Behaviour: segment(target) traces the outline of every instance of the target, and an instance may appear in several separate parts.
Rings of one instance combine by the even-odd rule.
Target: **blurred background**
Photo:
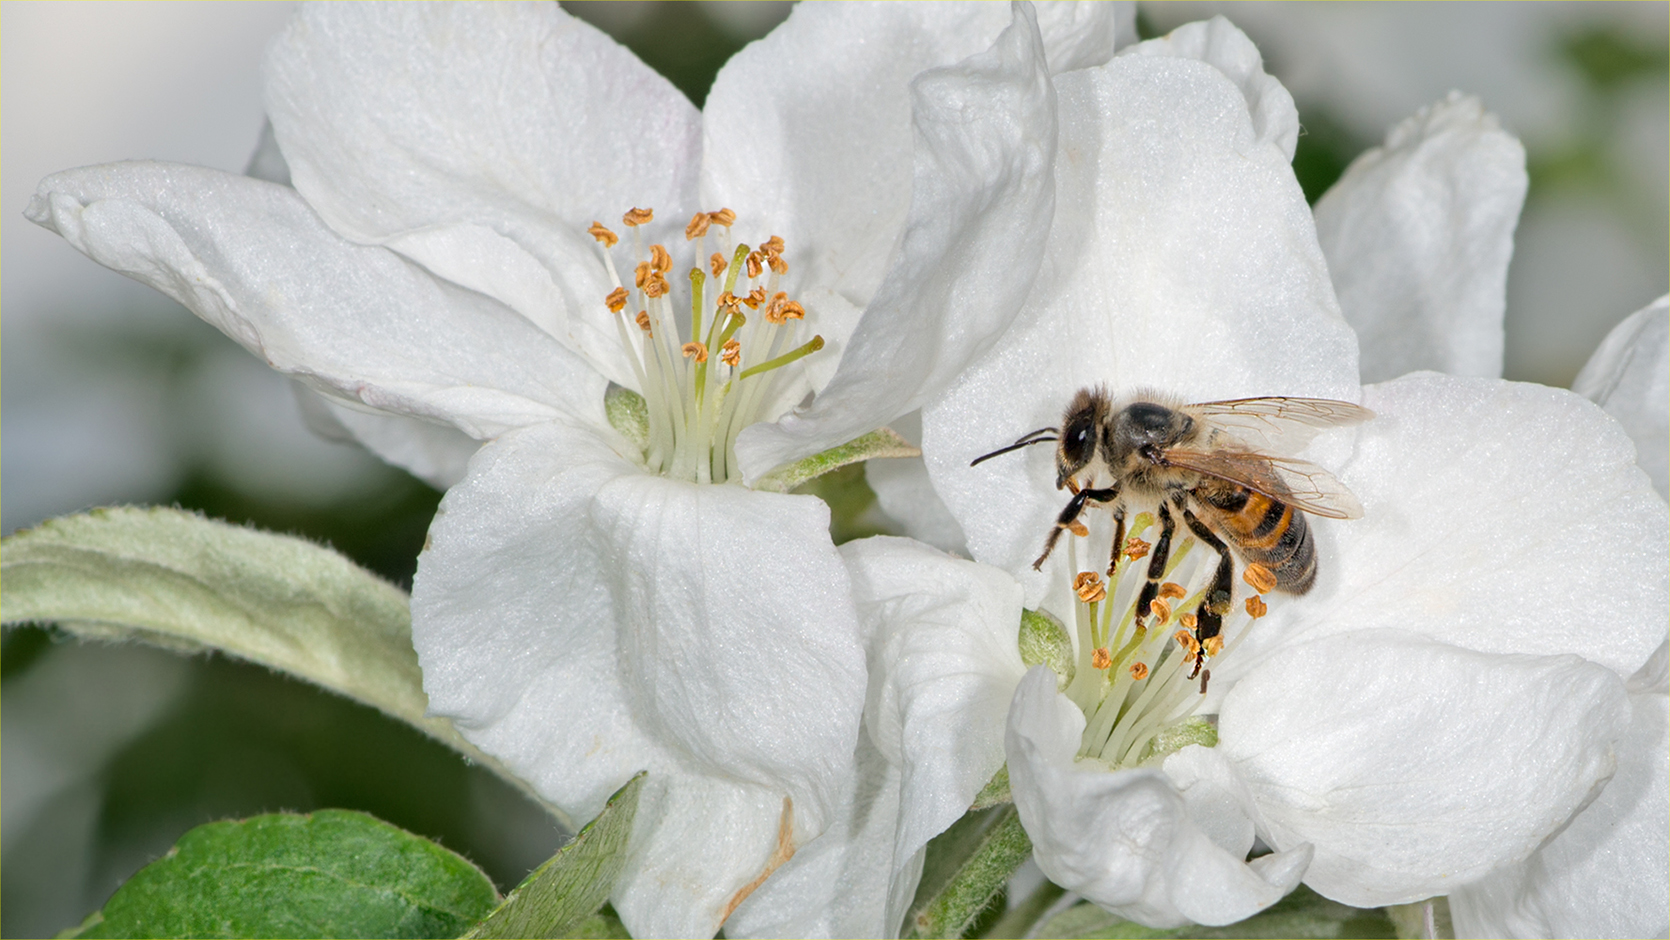
[[[304,430],[287,382],[168,299],[92,263],[21,215],[40,178],[59,169],[131,158],[158,158],[241,172],[262,128],[259,57],[290,11],[291,3],[6,3],[0,5],[0,402],[0,527],[7,533],[55,515],[113,502],[171,504],[329,543],[381,574],[407,586],[439,493],[351,447],[318,440]],[[49,936],[99,907],[116,885],[196,823],[269,811],[339,806],[366,810],[467,854],[507,889],[554,850],[565,835],[511,788],[413,732],[333,696],[223,657],[186,658],[143,648],[79,645],[43,628],[8,631],[0,659],[0,935]],[[1294,166],[1312,200],[1397,121],[1455,88],[1478,95],[1526,145],[1532,181],[1508,282],[1506,376],[1566,386],[1610,327],[1666,291],[1670,116],[1666,3],[1230,4],[1167,3],[1140,7],[1139,26],[1146,37],[1221,11],[1249,33],[1297,100],[1304,129]],[[788,3],[565,3],[621,41],[701,103],[716,71],[733,52],[787,16]],[[836,481],[843,519],[865,512],[870,498],[857,470]]]

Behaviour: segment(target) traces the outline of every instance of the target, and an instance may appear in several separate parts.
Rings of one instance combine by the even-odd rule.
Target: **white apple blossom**
[[[977,559],[1019,575],[1027,605],[1070,611],[1068,550],[1035,574],[1029,569],[1063,499],[1039,483],[1055,476],[1046,447],[970,468],[969,460],[1056,418],[1073,391],[1090,384],[1158,388],[1187,400],[1294,394],[1360,401],[1380,416],[1360,430],[1322,435],[1305,454],[1350,485],[1367,511],[1359,521],[1313,520],[1322,575],[1306,597],[1270,596],[1266,617],[1230,622],[1207,694],[1190,706],[1153,647],[1149,701],[1133,693],[1123,748],[1084,702],[1053,690],[1042,672],[1021,685],[1009,716],[1007,751],[1016,800],[1047,876],[1111,909],[1153,925],[1234,920],[1277,898],[1299,875],[1324,895],[1363,907],[1408,902],[1451,892],[1523,861],[1605,787],[1632,722],[1624,682],[1664,639],[1666,515],[1615,424],[1576,395],[1541,387],[1423,373],[1361,388],[1353,332],[1340,311],[1333,284],[1398,284],[1371,266],[1384,262],[1418,281],[1390,302],[1442,342],[1445,315],[1468,318],[1459,369],[1490,373],[1499,351],[1501,281],[1524,177],[1518,149],[1472,102],[1455,98],[1414,119],[1333,198],[1333,244],[1355,245],[1333,273],[1288,162],[1297,121],[1289,99],[1259,68],[1256,49],[1219,19],[1134,48],[1103,67],[1057,75],[1056,212],[1042,268],[1022,314],[989,352],[922,409],[926,468]],[[743,467],[807,450],[836,435],[839,373],[818,407],[743,435]],[[1152,722],[1159,729],[1194,710],[1218,714],[1218,746],[1182,748],[1156,769],[1126,769],[1165,754],[1145,754],[1138,725],[1168,698],[1179,707]],[[1389,376],[1398,357],[1453,356],[1453,349],[1405,334],[1406,349],[1377,344],[1368,355]],[[886,324],[865,322],[853,342],[885,345]],[[1279,852],[1253,867],[1241,863],[1257,837]],[[1077,642],[1078,678],[1095,664]]]
[[[955,314],[985,328],[941,349],[937,377],[984,350],[1018,309],[1040,257],[1050,216],[1054,130],[1048,72],[1107,60],[1129,6],[894,5],[809,5],[726,65],[701,112],[617,44],[550,4],[438,5],[306,6],[268,54],[268,114],[292,187],[191,167],[137,162],[69,171],[44,180],[28,214],[98,261],[161,289],[324,398],[336,419],[385,458],[443,482],[481,441],[440,510],[414,582],[414,633],[431,705],[577,821],[589,818],[632,773],[650,770],[629,865],[612,900],[635,935],[709,935],[794,853],[827,828],[851,825],[865,679],[857,612],[819,500],[737,487],[730,441],[749,421],[772,417],[823,385],[838,361],[888,352],[846,343],[861,310],[925,344]],[[649,413],[647,447],[627,440],[604,411],[608,383],[641,392]],[[795,916],[793,892],[760,892],[750,904],[763,924]],[[618,255],[599,220],[624,213],[636,224]],[[826,349],[764,372],[815,332]],[[703,348],[692,317],[721,330],[751,321]],[[671,238],[691,212],[695,251]],[[779,380],[749,393],[748,379]]]

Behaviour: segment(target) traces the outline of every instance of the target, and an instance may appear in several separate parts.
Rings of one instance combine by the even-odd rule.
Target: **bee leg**
[[[1114,575],[1123,552],[1125,537],[1125,507],[1121,505],[1114,510],[1115,529],[1110,556],[1110,562],[1106,573],[1110,578]]]
[[[1083,510],[1086,503],[1090,501],[1101,503],[1110,502],[1117,499],[1119,494],[1118,487],[1101,489],[1082,489],[1077,491],[1059,515],[1056,525],[1051,531],[1047,539],[1044,551],[1033,563],[1033,568],[1038,571],[1052,552],[1062,532],[1071,528]]]
[[[1172,537],[1175,529],[1175,520],[1162,501],[1158,508],[1161,525],[1161,534],[1153,546],[1144,586],[1140,595],[1135,612],[1136,624],[1142,625],[1151,612],[1151,606],[1158,594],[1160,582],[1163,577],[1168,560]]]
[[[1219,563],[1210,589],[1197,614],[1196,639],[1203,646],[1189,679],[1199,673],[1205,659],[1204,642],[1221,632],[1223,616],[1230,610],[1234,571],[1233,557],[1225,542],[1186,508],[1182,507],[1185,522],[1197,537],[1219,554]]]

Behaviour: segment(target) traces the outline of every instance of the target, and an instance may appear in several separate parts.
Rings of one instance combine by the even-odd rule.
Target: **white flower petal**
[[[1280,148],[1259,141],[1242,92],[1214,67],[1187,59],[1121,55],[1104,68],[1070,73],[1057,78],[1062,134],[1056,170],[1057,207],[1045,265],[1015,325],[988,356],[974,364],[944,397],[924,407],[923,449],[935,487],[964,528],[974,558],[1023,574],[1029,606],[1043,593],[1043,579],[1026,572],[1065,498],[1041,484],[1055,479],[1050,448],[1038,447],[970,468],[969,461],[1037,428],[1054,425],[1076,389],[1107,382],[1118,393],[1146,385],[1194,401],[1261,395],[1304,395],[1340,399],[1357,398],[1355,337],[1338,313],[1307,205]]]
[[[325,396],[299,383],[293,383],[299,407],[309,428],[326,439],[357,442],[388,463],[406,470],[439,490],[446,490],[464,479],[469,460],[480,447],[479,442],[450,427],[414,418],[355,408],[337,398]]]
[[[1624,320],[1607,335],[1575,380],[1572,389],[1596,403],[1618,420],[1636,444],[1638,464],[1647,472],[1661,496],[1670,496],[1670,297],[1663,297]]]
[[[613,380],[630,384],[631,374],[601,298],[611,289],[586,228],[594,218],[612,223],[633,205],[678,213],[693,201],[699,154],[699,114],[674,87],[600,32],[548,3],[325,5],[304,8],[271,49],[266,63],[266,105],[295,186],[334,229],[356,242],[388,244],[446,278],[501,300],[592,360]],[[663,218],[658,233],[685,221]]]
[[[1313,519],[1320,564],[1317,585],[1302,599],[1273,596],[1268,615],[1214,680],[1230,681],[1263,651],[1307,639],[1374,628],[1404,629],[1484,653],[1577,654],[1628,676],[1663,639],[1664,612],[1670,605],[1670,578],[1665,574],[1670,514],[1634,462],[1634,449],[1616,424],[1578,395],[1544,386],[1420,373],[1364,389],[1363,403],[1378,413],[1358,434],[1355,456],[1335,469],[1366,509],[1363,519],[1338,522]]]
[[[1362,908],[1410,902],[1453,890],[1530,854],[1587,802],[1614,771],[1613,747],[1629,725],[1629,706],[1620,677],[1605,668],[1572,656],[1509,656],[1482,654],[1399,631],[1359,631],[1285,649],[1262,663],[1226,694],[1219,717],[1219,749],[1254,803],[1259,833],[1274,848],[1312,843],[1316,854],[1304,881],[1327,897]]]
[[[1043,0],[1033,4],[1052,74],[1105,64],[1117,49],[1137,41],[1135,3],[1068,0]]]
[[[961,527],[935,491],[922,457],[870,461],[865,464],[865,480],[875,493],[878,505],[888,516],[900,524],[905,534],[949,553],[966,556],[968,551]]]
[[[1034,844],[1034,858],[1050,880],[1123,917],[1154,927],[1171,928],[1189,922],[1218,926],[1245,919],[1280,899],[1298,883],[1310,855],[1307,847],[1259,860],[1253,867],[1218,846],[1190,821],[1183,799],[1160,772],[1152,770],[1111,771],[1094,761],[1073,762],[1084,726],[1083,712],[1056,691],[1056,675],[1044,666],[1033,667],[1017,689],[1008,724],[1006,747],[1016,808]]]
[[[1025,671],[1016,642],[1021,613],[1019,585],[1005,574],[903,538],[878,537],[846,543],[840,550],[852,573],[854,597],[870,640],[869,663],[871,679],[866,706],[866,729],[884,756],[902,767],[902,796],[893,866],[901,872],[925,845],[963,815],[977,794],[1004,763],[1003,727],[1013,690]]]
[[[1167,56],[1199,60],[1213,66],[1235,83],[1243,95],[1259,142],[1274,144],[1291,162],[1299,132],[1299,119],[1292,96],[1278,80],[1264,72],[1260,53],[1252,41],[1226,18],[1220,15],[1207,20],[1187,24],[1162,37],[1140,43],[1122,51],[1121,55],[1146,56]]]
[[[1511,867],[1449,895],[1457,937],[1663,937],[1670,933],[1670,855],[1670,756],[1670,700],[1662,690],[1630,695],[1633,715],[1629,731],[1618,746],[1618,769],[1598,798],[1574,818],[1569,826],[1522,864]]]
[[[379,410],[447,422],[478,439],[564,413],[602,423],[603,380],[574,355],[510,311],[485,298],[438,281],[387,250],[347,243],[325,226],[291,188],[203,168],[157,163],[124,163],[63,172],[44,179],[26,214],[98,262],[164,291],[279,370],[321,389]]]
[[[1357,331],[1363,351],[1362,380],[1376,383],[1422,368],[1459,375],[1499,377],[1502,371],[1505,288],[1514,232],[1528,184],[1523,148],[1476,99],[1454,92],[1446,99],[1423,109],[1388,132],[1384,145],[1361,154],[1315,206],[1316,225],[1345,317]]]
[[[1055,140],[1053,97],[1031,8],[1017,5],[1014,21],[990,49],[954,66],[922,73],[911,83],[916,143],[908,221],[887,277],[864,314],[834,377],[804,413],[744,430],[736,448],[747,479],[752,480],[781,463],[842,443],[913,409],[950,382],[966,363],[992,345],[1015,314],[1035,271],[1051,215],[1051,165]]]

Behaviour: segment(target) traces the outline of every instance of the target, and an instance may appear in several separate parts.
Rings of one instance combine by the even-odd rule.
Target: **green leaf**
[[[527,790],[527,786],[464,739],[446,719],[425,716],[427,701],[411,639],[408,596],[332,550],[301,539],[235,526],[172,508],[114,507],[58,518],[0,540],[0,618],[6,624],[53,623],[82,638],[143,641],[190,654],[212,649],[295,676],[376,708],[411,725]]]
[[[892,458],[920,456],[921,452],[889,428],[884,427],[861,436],[841,445],[776,469],[763,477],[754,485],[754,489],[777,492],[787,492],[802,484],[846,465],[874,458]]]
[[[1187,926],[1173,930],[1157,930],[1124,920],[1089,903],[1079,904],[1053,917],[1037,931],[1040,936],[1059,938],[1199,938],[1206,940],[1217,938],[1391,938],[1397,935],[1385,911],[1380,909],[1359,909],[1325,899],[1307,887],[1301,886],[1260,914],[1237,923],[1221,927]]]
[[[1064,625],[1048,611],[1023,609],[1019,628],[1018,643],[1023,662],[1028,668],[1041,664],[1049,666],[1058,676],[1058,689],[1065,689],[1075,675],[1075,666],[1072,641]]]
[[[991,808],[971,811],[928,845],[922,876],[911,913],[904,925],[909,935],[919,937],[961,937],[1000,896],[1014,872],[1031,854],[1032,846],[1011,803]]]
[[[308,815],[274,814],[199,826],[187,832],[165,856],[140,870],[73,937],[455,937],[494,907],[498,897],[490,880],[470,862],[437,844],[359,812],[324,809]]]
[[[621,873],[645,774],[641,772],[612,795],[602,812],[551,858],[532,872],[490,915],[467,934],[468,938],[530,938],[627,936],[617,919],[598,915]]]

